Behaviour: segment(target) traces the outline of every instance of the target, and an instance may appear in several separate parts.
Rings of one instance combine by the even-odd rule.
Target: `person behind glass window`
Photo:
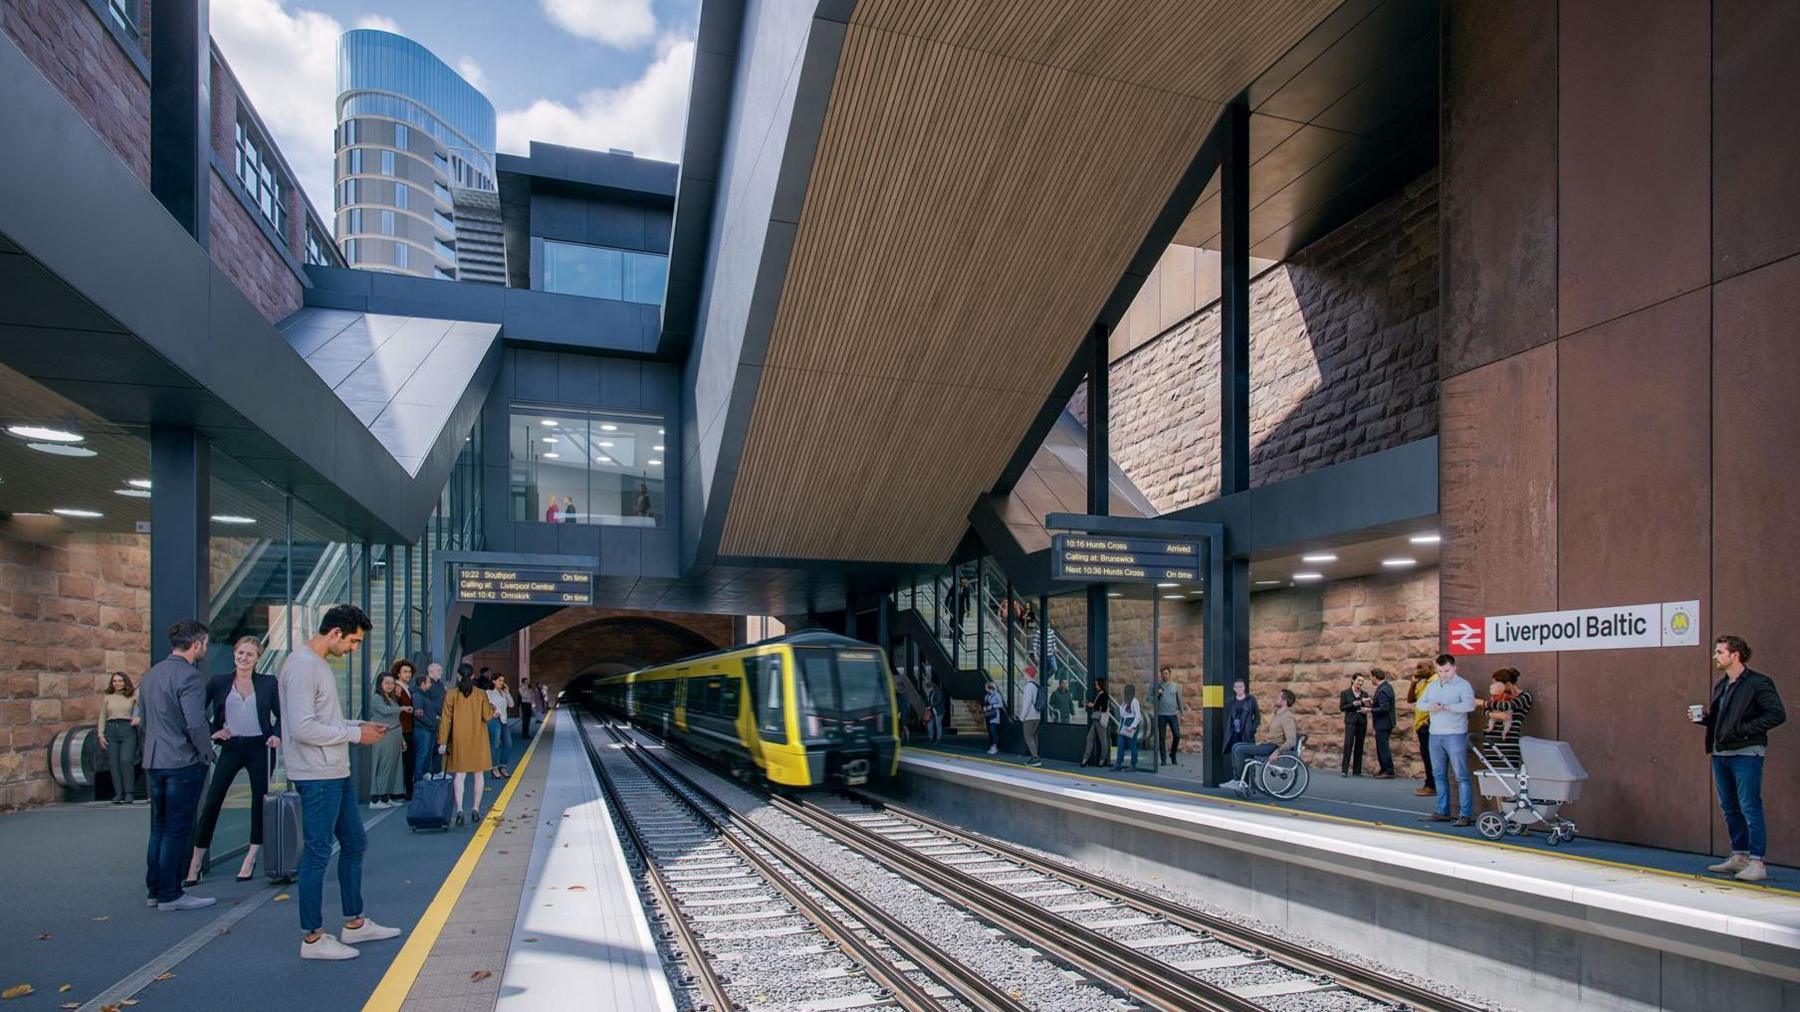
[[[1107,690],[1106,678],[1095,678],[1090,695],[1084,703],[1088,725],[1088,729],[1081,766],[1105,766],[1109,760],[1109,731],[1111,719],[1111,698]]]
[[[561,514],[561,522],[566,523],[576,523],[578,518],[572,498],[572,496],[565,495],[562,501]]]
[[[252,635],[238,639],[233,650],[234,671],[214,676],[207,683],[205,707],[213,741],[218,743],[219,755],[199,818],[186,886],[198,884],[225,797],[240,770],[247,773],[251,793],[250,842],[236,880],[249,881],[263,842],[262,820],[259,816],[261,799],[268,792],[270,749],[279,747],[280,708],[277,679],[254,669],[263,652],[261,641]]]
[[[1003,700],[995,684],[990,681],[985,684],[982,700],[982,711],[989,742],[988,755],[998,754],[999,735],[1004,708]]]
[[[1130,764],[1135,770],[1139,754],[1139,735],[1143,721],[1142,709],[1136,696],[1136,685],[1127,685],[1124,690],[1123,700],[1120,707],[1120,725],[1118,733],[1118,749],[1117,758],[1113,766],[1113,771],[1122,771],[1126,762],[1125,756],[1128,747],[1131,755]]]
[[[135,791],[136,771],[139,755],[139,733],[140,721],[135,688],[130,677],[123,672],[114,672],[109,679],[108,686],[102,693],[97,721],[98,741],[107,760],[113,787],[112,805],[130,804]]]

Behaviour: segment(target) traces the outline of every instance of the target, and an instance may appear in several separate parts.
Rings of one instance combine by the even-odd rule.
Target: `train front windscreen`
[[[798,684],[804,737],[851,744],[889,733],[891,696],[887,668],[879,651],[872,649],[838,649],[802,648],[795,650],[799,668]]]

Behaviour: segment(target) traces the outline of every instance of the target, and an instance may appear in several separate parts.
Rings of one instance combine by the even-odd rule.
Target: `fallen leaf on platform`
[[[156,981],[164,981],[175,978],[175,974],[172,972],[164,972],[153,979]]]
[[[540,939],[535,937],[527,937],[522,940],[526,943],[536,943],[540,941]]]
[[[65,983],[58,987],[58,993],[65,993],[73,989],[74,985],[71,983]]]
[[[121,1007],[117,1004],[109,1004],[101,1006],[101,1012],[121,1012]]]
[[[32,984],[27,983],[12,986],[0,992],[0,999],[12,999],[22,997],[34,993],[35,989]]]
[[[276,895],[272,900],[276,902],[286,901],[291,898],[290,894],[284,893]]]
[[[470,980],[476,982],[482,981],[491,978],[493,975],[491,971],[483,970],[477,970],[470,974]]]
[[[103,922],[109,920],[109,915],[98,915],[100,916],[95,916],[91,919],[97,922]]]
[[[82,1006],[79,1002],[68,1002],[60,1004],[59,1008],[69,1010],[78,1009]]]
[[[568,887],[569,891],[585,891],[586,887],[582,885],[575,885]]]
[[[120,1004],[125,1007],[131,1007],[139,1004],[139,999],[125,999]]]
[[[40,940],[49,940],[54,936],[49,932],[45,932],[38,934],[37,939]]]

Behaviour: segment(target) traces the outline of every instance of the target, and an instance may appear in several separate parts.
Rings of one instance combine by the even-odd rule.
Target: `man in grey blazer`
[[[209,638],[207,627],[195,619],[177,621],[168,632],[172,653],[149,670],[139,685],[144,737],[143,764],[149,785],[151,808],[151,829],[146,856],[148,904],[164,912],[212,906],[217,900],[184,893],[182,884],[208,764],[214,757],[205,710],[205,680],[196,663],[206,654]]]

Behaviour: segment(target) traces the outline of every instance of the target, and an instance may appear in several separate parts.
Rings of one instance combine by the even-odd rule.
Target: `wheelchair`
[[[1258,792],[1279,800],[1290,800],[1304,793],[1310,781],[1310,772],[1302,756],[1307,736],[1303,734],[1298,737],[1295,750],[1266,757],[1252,757],[1246,760],[1239,778],[1241,784],[1234,789],[1240,800],[1249,800]]]

